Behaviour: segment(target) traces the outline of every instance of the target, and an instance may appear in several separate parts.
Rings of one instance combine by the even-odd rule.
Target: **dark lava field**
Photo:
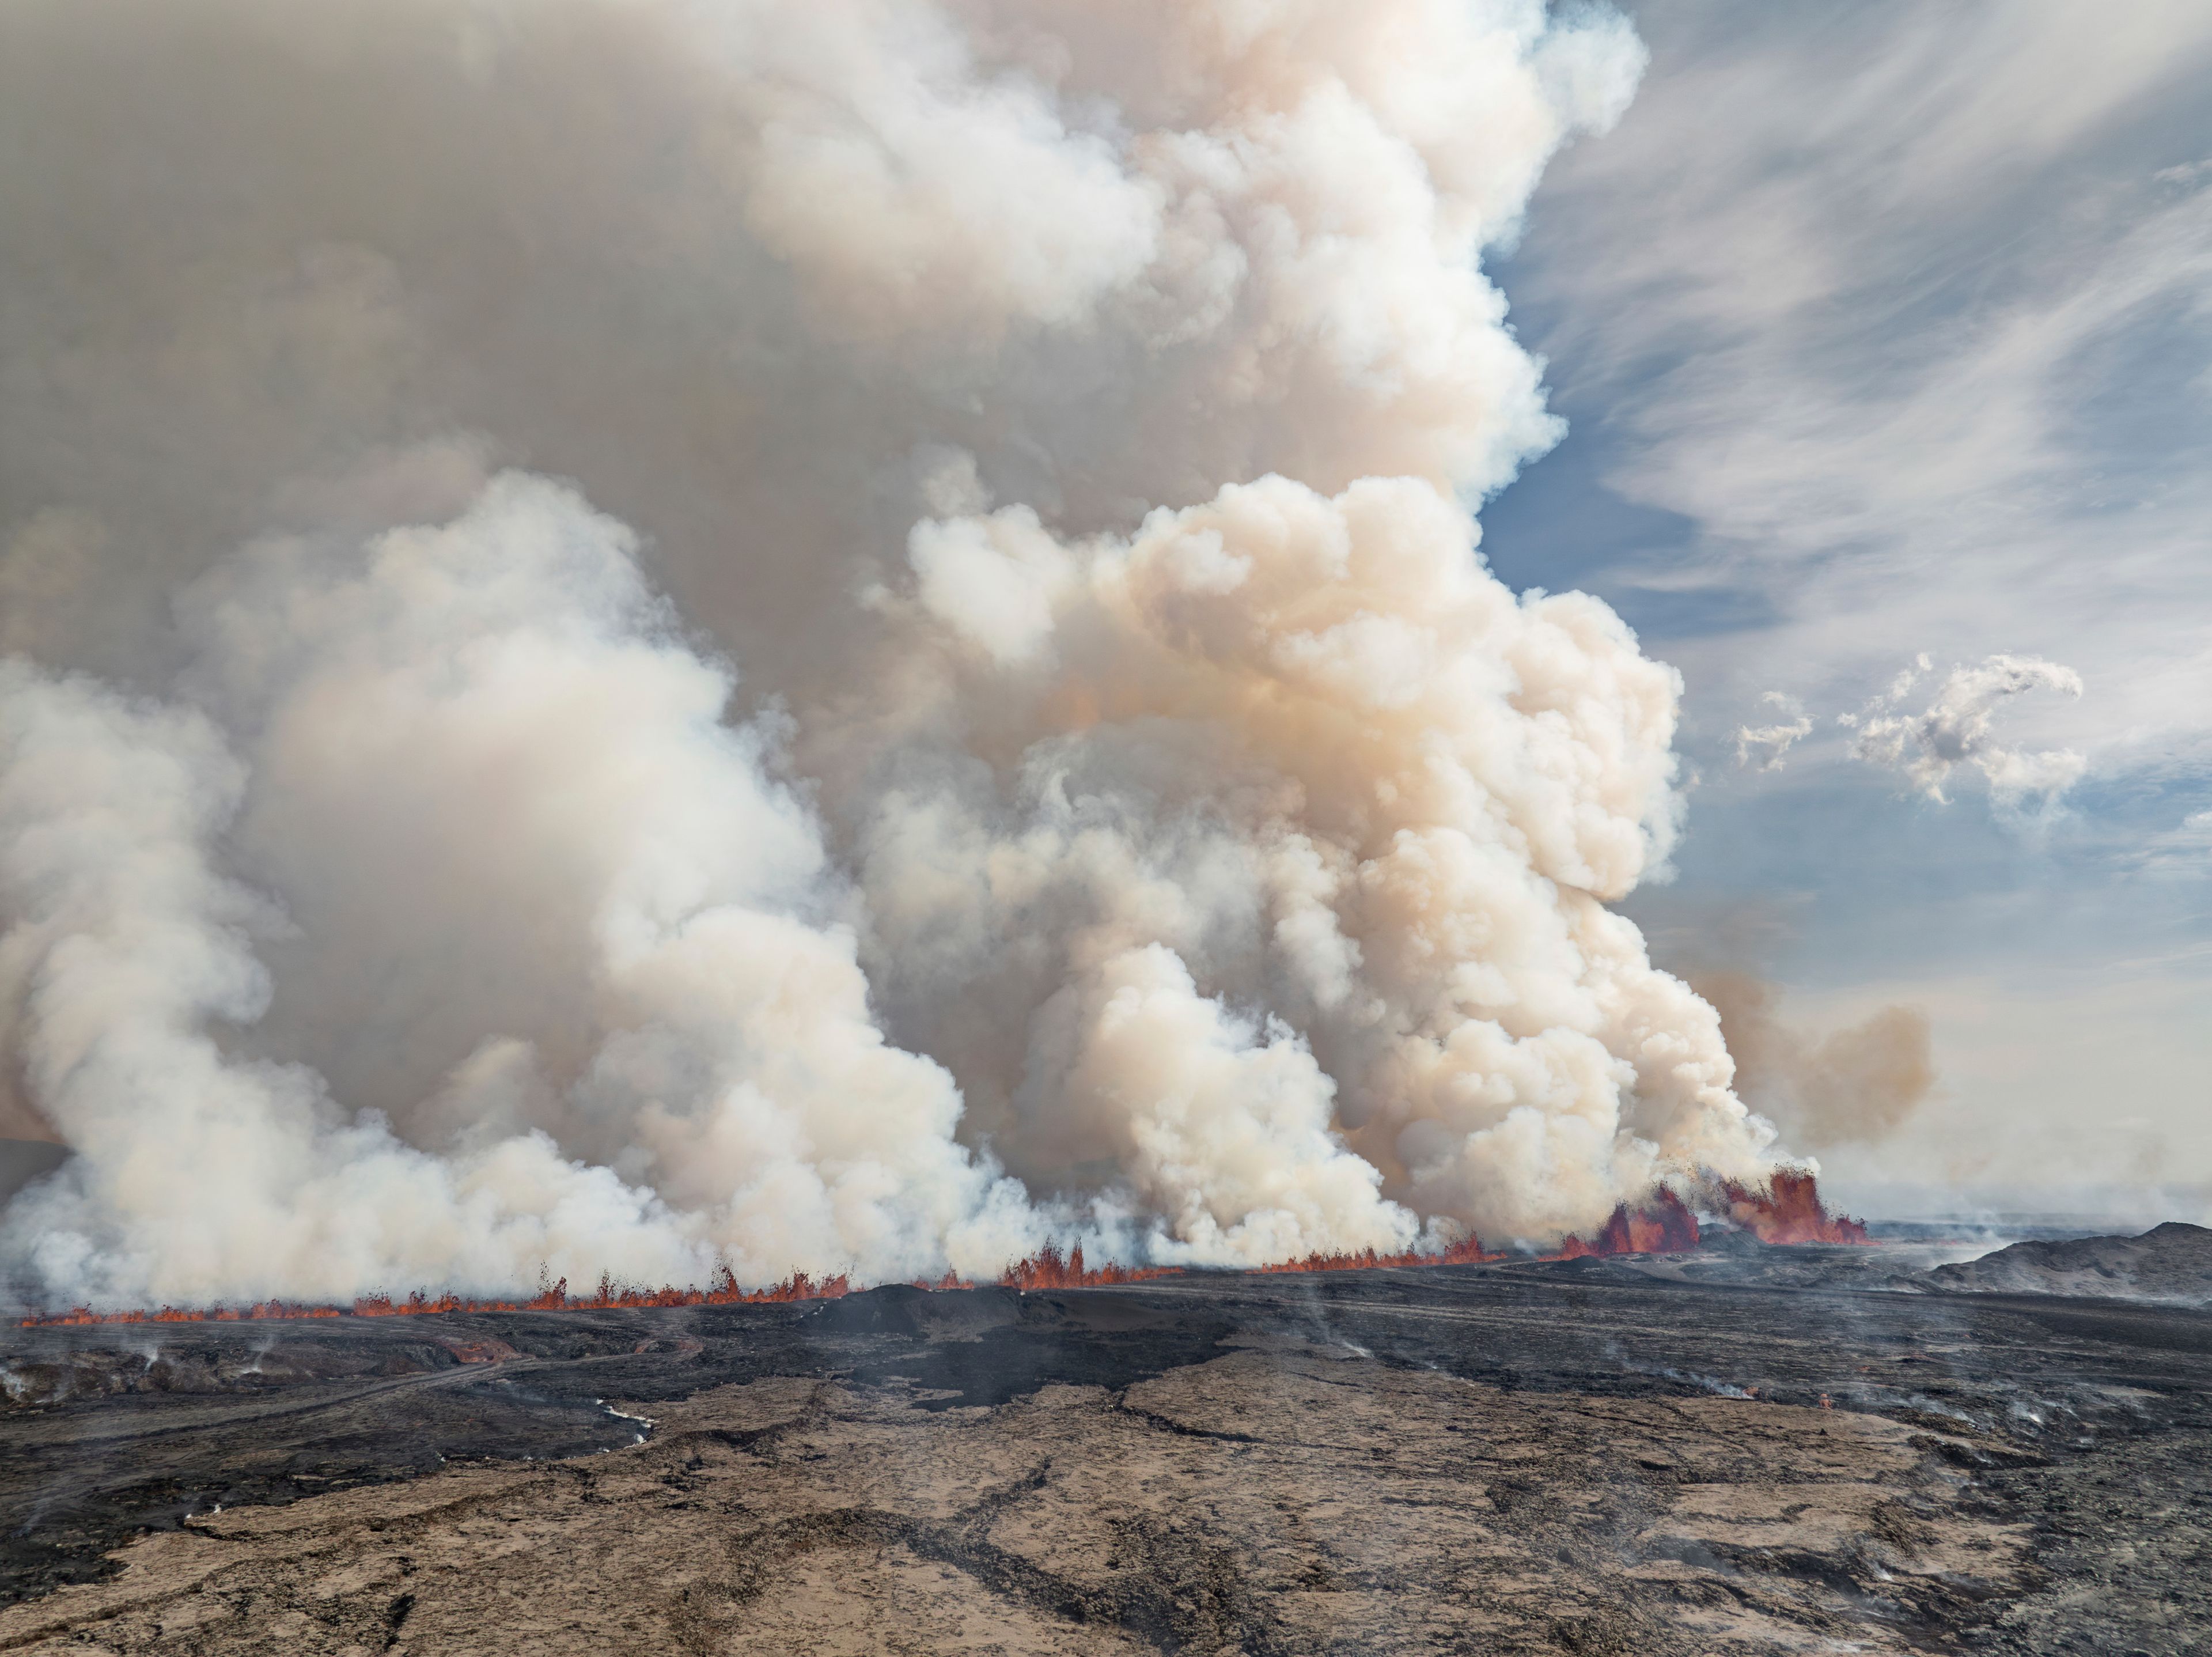
[[[2212,1312],[2146,1300],[1940,1288],[1899,1251],[1736,1247],[1686,1256],[1279,1276],[1194,1275],[1127,1288],[1056,1292],[880,1290],[801,1305],[5,1330],[0,1651],[153,1653],[1420,1652],[1604,1654],[1923,1652],[2186,1654],[2212,1650]]]

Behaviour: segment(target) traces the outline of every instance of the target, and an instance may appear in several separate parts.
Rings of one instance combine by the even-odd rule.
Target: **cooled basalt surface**
[[[1727,1258],[1170,1281],[1127,1289],[1029,1294],[884,1290],[816,1306],[9,1331],[0,1496],[9,1520],[0,1650],[148,1652],[1224,1652],[1764,1653],[1783,1651],[2196,1652],[2212,1639],[2212,1315],[2184,1308],[1992,1295],[1902,1294],[1823,1287],[1820,1250],[1747,1265],[1729,1282]],[[1871,1281],[1858,1250],[1833,1258],[1836,1281]]]
[[[2030,1240],[2015,1243],[1972,1261],[1939,1265],[1927,1274],[1932,1286],[1950,1290],[2135,1298],[2197,1305],[2212,1304],[2212,1228],[2170,1221],[2135,1237],[2095,1237],[2052,1241]]]

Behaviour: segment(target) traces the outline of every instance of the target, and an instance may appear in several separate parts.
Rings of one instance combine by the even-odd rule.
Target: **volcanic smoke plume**
[[[1609,908],[1668,853],[1678,679],[1593,598],[1510,593],[1484,569],[1470,508],[1559,435],[1479,257],[1514,231],[1547,157],[1622,112],[1643,55],[1619,18],[1527,0],[860,0],[725,6],[670,0],[14,1],[0,27],[0,1020],[13,1100],[77,1153],[0,1221],[7,1271],[44,1301],[334,1298],[417,1283],[509,1293],[540,1281],[989,1276],[1055,1236],[1127,1263],[1194,1264],[1590,1234],[1662,1181],[1765,1179],[1773,1131],[1738,1102],[1717,1018]]]
[[[1928,1098],[1936,1082],[1929,1020],[1924,1010],[1907,1005],[1885,1005],[1858,1023],[1817,1034],[1793,1026],[1781,1018],[1776,988],[1746,973],[1715,970],[1692,975],[1692,987],[1720,1015],[1723,1037],[1736,1063],[1735,1086],[1741,1095],[1783,1128],[1795,1144],[1816,1148],[1850,1142],[1877,1142],[1899,1129]]]

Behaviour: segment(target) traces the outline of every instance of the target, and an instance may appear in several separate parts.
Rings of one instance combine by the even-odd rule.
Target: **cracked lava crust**
[[[1787,1277],[1618,1260],[1283,1276],[1200,1276],[1127,1288],[1049,1293],[884,1289],[814,1305],[9,1332],[0,1651],[153,1653],[1424,1652],[1668,1654],[1973,1651],[2184,1654],[2212,1640],[2212,1315],[2187,1308],[2027,1296],[1868,1292],[1863,1258],[1793,1250]]]

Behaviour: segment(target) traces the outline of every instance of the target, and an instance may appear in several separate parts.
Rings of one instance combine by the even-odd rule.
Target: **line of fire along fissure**
[[[124,1324],[220,1322],[428,1315],[457,1313],[552,1312],[783,1303],[840,1298],[853,1291],[847,1274],[817,1279],[802,1271],[765,1288],[744,1290],[726,1267],[713,1287],[643,1288],[617,1285],[605,1276],[588,1295],[570,1296],[564,1279],[527,1300],[477,1299],[418,1290],[403,1298],[377,1294],[356,1299],[349,1307],[270,1301],[240,1307],[98,1312],[84,1307],[22,1319],[23,1327]],[[1771,1245],[1865,1245],[1871,1240],[1863,1222],[1827,1213],[1812,1175],[1784,1169],[1774,1175],[1765,1193],[1726,1181],[1718,1187],[1731,1223]],[[1634,1209],[1621,1204],[1591,1240],[1571,1235],[1549,1259],[1681,1252],[1698,1247],[1701,1234],[1697,1217],[1675,1193],[1662,1185]],[[1079,1243],[1065,1253],[1048,1243],[1035,1254],[1010,1264],[996,1281],[1000,1286],[1024,1290],[1114,1287],[1182,1275],[1180,1267],[1086,1266]],[[1322,1272],[1489,1263],[1516,1257],[1486,1252],[1471,1237],[1437,1252],[1330,1252],[1251,1269],[1261,1274]],[[917,1280],[915,1287],[939,1291],[977,1288],[977,1283],[950,1273],[939,1280]]]

